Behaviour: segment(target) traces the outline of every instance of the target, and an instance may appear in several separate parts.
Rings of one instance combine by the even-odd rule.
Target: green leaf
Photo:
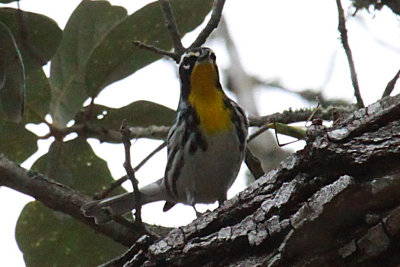
[[[75,115],[82,107],[83,102],[90,96],[87,94],[84,74],[88,57],[92,51],[101,41],[108,32],[126,16],[126,11],[123,7],[111,6],[107,1],[82,1],[72,14],[65,28],[63,38],[60,46],[52,62],[50,79],[53,89],[53,93],[51,103],[51,113],[56,124],[63,126],[75,116]]]
[[[104,189],[114,181],[110,173],[105,161],[96,156],[90,145],[82,138],[77,138],[67,142],[56,141],[52,143],[48,153],[36,161],[32,168],[33,169],[46,175],[52,179],[63,184],[76,189],[88,195],[92,195]],[[126,191],[121,188],[116,193],[122,193]]]
[[[7,117],[9,120],[17,122],[21,120],[25,95],[33,95],[25,90],[38,90],[38,85],[33,85],[29,88],[25,89],[27,85],[28,73],[38,73],[38,69],[48,62],[55,52],[58,45],[61,39],[61,31],[54,21],[45,16],[37,14],[9,8],[0,8],[0,19],[1,23],[0,32],[0,79],[2,86],[0,92],[0,101],[2,112],[1,120]],[[40,109],[44,109],[45,105]],[[36,113],[41,114],[41,112]]]
[[[3,40],[0,49],[0,51],[5,51],[7,52],[0,55],[0,74],[1,80],[0,95],[0,99],[2,106],[2,108],[9,120],[15,122],[20,122],[24,113],[25,97],[26,90],[25,85],[25,68],[21,53],[13,33],[7,25],[0,21],[0,39]]]
[[[11,160],[21,163],[25,160],[31,155],[36,152],[38,148],[36,143],[37,139],[37,136],[26,129],[25,129],[24,125],[6,121],[0,121],[0,153],[4,154]]]
[[[153,102],[145,101],[137,101],[123,107],[116,109],[100,105],[95,105],[89,108],[91,117],[87,118],[88,113],[86,110],[76,116],[75,121],[78,125],[89,119],[90,124],[110,129],[119,130],[122,120],[127,119],[129,126],[147,127],[150,126],[171,126],[175,118],[175,111],[171,109]]]
[[[98,234],[92,229],[71,217],[60,212],[56,212],[44,206],[38,202],[34,201],[27,204],[24,208],[18,220],[16,230],[16,238],[25,260],[27,266],[96,266],[123,253],[126,248],[103,236]],[[92,195],[108,186],[113,180],[107,166],[106,162],[96,156],[88,143],[81,137],[67,142],[55,141],[51,146],[48,153],[39,159],[32,168],[46,175],[53,180],[78,190],[88,195]],[[126,191],[120,188],[114,193],[119,194]]]
[[[18,0],[0,0],[0,3],[9,3],[17,1],[20,1]]]
[[[17,9],[7,8],[0,8],[0,21],[7,25],[13,34],[21,51],[26,67],[32,65],[35,67],[44,65],[49,61],[56,51],[62,37],[62,33],[56,22],[46,16],[34,13],[22,11]],[[3,47],[3,41],[1,44],[2,50],[9,47]]]
[[[35,123],[39,123],[43,121],[45,116],[49,113],[49,108],[51,97],[51,90],[48,78],[46,76],[42,68],[31,68],[27,70],[26,77],[26,90],[27,92],[26,97],[25,112],[23,120],[25,122]]]
[[[37,201],[33,201],[26,205],[20,215],[17,224],[15,234],[18,245],[23,254],[26,266],[56,266],[60,267],[81,266],[96,266],[120,255],[127,249],[123,246],[97,233],[89,227],[62,213],[53,211]]]
[[[144,7],[128,17],[112,30],[107,36],[93,52],[90,56],[86,69],[86,83],[89,96],[95,96],[104,88],[108,85],[116,81],[126,77],[141,68],[162,57],[154,53],[137,48],[133,45],[133,41],[138,40],[148,44],[154,45],[165,50],[170,50],[172,46],[171,38],[168,31],[165,26],[164,17],[160,8],[159,3],[155,2]],[[186,33],[196,28],[204,19],[207,14],[211,9],[212,4],[212,0],[171,0],[170,2],[182,36]]]

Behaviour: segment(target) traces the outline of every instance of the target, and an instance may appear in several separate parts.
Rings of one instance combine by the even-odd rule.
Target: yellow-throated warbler
[[[181,95],[176,120],[168,135],[168,158],[164,178],[141,188],[141,200],[143,204],[162,200],[166,201],[164,212],[177,203],[184,203],[193,206],[197,203],[212,203],[218,200],[220,206],[227,197],[227,191],[235,180],[244,157],[248,125],[246,116],[241,108],[233,101],[226,96],[221,87],[215,53],[211,49],[204,47],[189,50],[182,56],[179,68],[179,73],[181,84]],[[119,215],[129,212],[135,208],[133,193],[128,193],[102,200],[94,201],[81,207],[86,216],[95,218],[96,223],[105,223],[111,220],[112,215]]]

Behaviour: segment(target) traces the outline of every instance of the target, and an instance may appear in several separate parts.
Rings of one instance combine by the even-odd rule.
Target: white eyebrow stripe
[[[181,65],[184,59],[190,57],[190,56],[194,56],[199,57],[200,55],[200,54],[197,50],[196,52],[192,51],[189,51],[191,52],[186,52],[181,58],[180,63],[179,61],[179,65]]]
[[[190,52],[186,54],[189,56],[198,56],[196,57],[200,56],[200,52],[198,51],[190,51]]]

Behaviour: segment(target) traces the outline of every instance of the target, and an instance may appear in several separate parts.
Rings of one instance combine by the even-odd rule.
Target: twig
[[[163,149],[165,146],[166,148],[167,142],[165,141],[161,144],[155,149],[144,158],[134,169],[135,172],[139,170],[147,161],[157,153]]]
[[[124,119],[121,126],[120,130],[122,137],[122,141],[124,145],[125,151],[125,160],[124,164],[123,164],[126,171],[129,179],[131,180],[134,191],[135,209],[135,222],[137,223],[139,227],[145,228],[142,221],[141,214],[141,197],[140,192],[138,188],[138,182],[135,176],[135,173],[131,165],[130,149],[131,145],[130,140],[130,132],[127,121]]]
[[[190,46],[190,48],[198,47],[203,45],[214,29],[218,27],[218,24],[221,19],[222,13],[222,9],[224,8],[225,0],[214,0],[213,8],[212,9],[211,13],[211,17],[207,24],[196,39]]]
[[[151,45],[146,44],[137,40],[132,43],[136,45],[140,48],[143,48],[162,55],[170,57],[178,63],[181,56],[187,49],[182,45],[181,38],[170,4],[168,0],[159,0],[159,2],[163,12],[167,28],[170,34],[174,47],[174,52],[170,52]],[[199,47],[204,44],[207,39],[212,32],[218,25],[221,18],[222,12],[223,7],[225,3],[225,0],[214,0],[211,16],[209,21],[205,27],[190,47],[191,48]]]
[[[385,89],[383,93],[382,98],[390,95],[392,91],[393,91],[397,81],[399,79],[400,75],[400,69],[393,78],[393,79],[390,80]]]
[[[153,243],[153,240],[147,235],[143,235],[145,236],[140,237],[129,249],[120,256],[99,266],[100,267],[109,267],[122,266],[126,266],[125,264],[136,255],[136,258],[138,254],[142,253],[147,250],[149,246]]]
[[[146,44],[140,41],[136,41],[138,40],[134,41],[133,40],[133,44],[139,47],[156,53],[159,54],[170,57],[176,61],[177,62],[179,61],[179,57],[177,53],[175,52],[170,52],[162,49],[155,46]]]
[[[175,18],[171,9],[171,7],[168,0],[159,0],[165,19],[166,25],[172,39],[174,45],[175,51],[178,55],[181,55],[185,50],[185,49],[182,44],[181,39],[178,28],[176,23]]]
[[[281,147],[294,143],[300,140],[302,139],[295,140],[284,144],[281,144],[279,141],[277,127],[276,121],[274,118],[274,133],[276,141],[278,146]]]
[[[268,87],[281,90],[288,93],[296,95],[300,97],[309,102],[315,102],[317,98],[321,105],[325,107],[333,105],[340,105],[342,106],[351,104],[347,101],[342,99],[326,99],[320,90],[308,89],[295,90],[289,89],[285,87],[281,84],[279,80],[264,81],[254,76],[250,78],[254,84]],[[324,88],[321,85],[320,88]]]
[[[222,11],[225,3],[225,0],[214,0],[212,11],[210,19],[205,27],[201,32],[196,39],[190,46],[190,48],[200,47],[200,46],[204,44],[207,39],[212,32],[218,25],[220,21],[222,15]]]
[[[341,40],[346,54],[350,69],[352,84],[353,84],[354,92],[357,101],[357,105],[359,109],[364,107],[364,103],[361,96],[357,76],[353,59],[351,50],[349,45],[345,20],[344,12],[340,0],[336,0],[338,12],[338,21],[339,19],[338,28],[341,36]]]
[[[128,178],[127,174],[126,176],[125,174],[124,176],[118,179],[112,183],[111,183],[109,187],[104,190],[99,192],[95,194],[93,198],[97,200],[103,199],[110,195],[115,189],[123,184]]]
[[[256,131],[249,136],[247,140],[247,143],[249,143],[254,139],[267,130],[271,128],[269,123],[267,124],[262,126]]]
[[[129,176],[125,175],[112,183],[109,188],[106,189],[100,192],[95,195],[95,199],[102,199],[106,197],[114,190],[128,179],[128,177]],[[155,149],[148,155],[134,168],[133,167],[134,172],[136,172],[153,156],[161,150],[167,145],[167,142],[165,141],[159,146]]]
[[[296,122],[307,121],[311,113],[313,112],[314,108],[312,109],[302,109],[294,111],[290,109],[285,111],[272,114],[264,116],[253,116],[249,117],[250,126],[254,126],[261,127],[269,123],[273,123],[275,118],[278,123],[288,124]],[[316,111],[315,116],[321,119],[326,120],[332,120],[333,111],[343,114],[350,113],[355,110],[355,106],[338,106],[334,107],[321,108]]]

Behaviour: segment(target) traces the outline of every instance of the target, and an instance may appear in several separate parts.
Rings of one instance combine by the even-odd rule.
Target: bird
[[[189,48],[182,56],[179,63],[180,97],[175,121],[167,136],[167,161],[164,177],[141,188],[141,205],[158,201],[166,201],[162,211],[167,211],[177,203],[181,203],[192,206],[198,214],[194,204],[201,203],[213,203],[217,200],[220,207],[227,198],[227,191],[236,179],[245,155],[246,142],[248,131],[248,121],[244,110],[234,101],[225,94],[221,86],[218,67],[216,63],[216,56],[212,49],[205,47]],[[113,216],[126,214],[136,208],[133,192],[130,192],[101,200],[96,200],[83,205],[81,209],[86,217],[93,217],[96,224],[102,224],[111,221]]]

